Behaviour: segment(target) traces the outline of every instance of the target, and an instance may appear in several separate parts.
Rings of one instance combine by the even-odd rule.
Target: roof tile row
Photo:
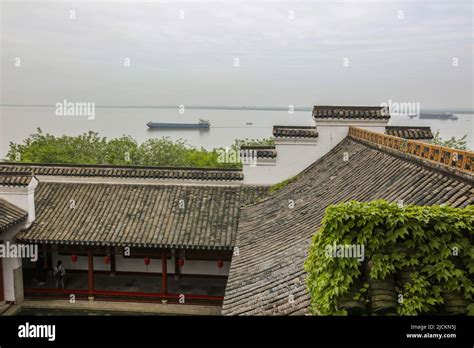
[[[210,169],[196,168],[149,167],[121,166],[81,165],[63,165],[12,163],[0,163],[0,172],[18,173],[27,171],[31,172],[35,175],[56,176],[97,177],[139,178],[171,179],[186,180],[217,181],[238,181],[243,180],[243,175],[242,171],[233,169],[218,169],[214,168]]]
[[[385,126],[385,134],[400,137],[406,139],[420,140],[422,139],[424,140],[433,139],[433,135],[430,127],[422,127],[400,126]]]
[[[314,106],[312,115],[314,119],[373,119],[386,120],[390,119],[390,116],[388,108],[380,106],[375,107],[371,106]]]
[[[28,213],[22,209],[16,206],[5,200],[0,198],[0,233],[5,231],[12,226],[17,224],[27,219]]]
[[[318,137],[317,127],[313,126],[279,126],[277,125],[273,127],[273,136],[281,138],[314,138]]]
[[[276,158],[277,156],[277,152],[274,145],[266,145],[264,146],[241,146],[240,151],[241,158],[242,157],[247,157],[268,158]]]
[[[267,192],[267,188],[240,186],[143,185],[126,185],[75,183],[57,183],[41,182],[35,191],[36,221],[29,230],[19,235],[17,239],[27,242],[42,242],[58,244],[128,245],[132,246],[200,248],[213,249],[228,249],[234,246],[236,232],[241,205],[253,202]]]
[[[0,186],[28,186],[32,180],[33,176],[31,172],[19,171],[8,171],[0,170]]]

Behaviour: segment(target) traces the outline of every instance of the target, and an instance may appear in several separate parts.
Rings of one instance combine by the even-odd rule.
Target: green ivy
[[[456,208],[445,206],[431,206],[399,205],[380,200],[367,203],[353,201],[327,207],[322,226],[314,236],[305,265],[308,290],[311,296],[311,310],[313,314],[326,315],[347,315],[346,311],[338,308],[338,300],[341,296],[346,295],[353,284],[361,279],[383,280],[390,276],[400,280],[400,275],[404,272],[410,276],[408,281],[397,281],[397,292],[404,297],[396,309],[399,315],[413,315],[436,312],[443,303],[443,292],[460,293],[469,302],[474,294],[472,278],[474,271],[474,249],[472,242],[474,231],[474,207]],[[361,262],[356,258],[347,258],[327,257],[325,251],[326,246],[335,244],[348,245],[358,244],[364,246],[365,261]],[[363,299],[367,302],[366,284],[354,298],[356,300]],[[472,312],[471,305],[468,312]]]
[[[299,177],[300,176],[296,175],[294,176],[289,178],[285,180],[271,186],[270,187],[269,192],[272,193],[278,191],[283,188],[287,186],[289,184],[296,181]]]

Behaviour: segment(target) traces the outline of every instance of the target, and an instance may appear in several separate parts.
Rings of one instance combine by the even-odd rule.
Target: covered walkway
[[[161,302],[161,300],[184,304],[192,304],[221,305],[227,280],[223,278],[181,276],[178,280],[172,275],[168,275],[167,279],[168,291],[166,295],[161,293],[162,279],[161,274],[118,274],[114,276],[104,273],[95,273],[94,278],[94,295],[96,300],[112,299],[116,300],[140,302]],[[67,298],[73,293],[77,299],[87,299],[89,294],[88,287],[88,272],[68,272],[65,277],[65,290],[57,290],[54,277],[50,271],[43,285],[34,279],[34,271],[30,269],[24,269],[24,279],[25,297],[31,299]]]

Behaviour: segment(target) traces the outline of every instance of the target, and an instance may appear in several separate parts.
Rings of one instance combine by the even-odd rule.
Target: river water
[[[183,139],[195,147],[203,147],[207,149],[231,145],[235,139],[255,139],[272,137],[272,125],[314,125],[310,111],[296,111],[291,114],[287,111],[239,110],[206,110],[200,109],[192,110],[186,109],[183,115],[176,109],[134,108],[95,108],[95,118],[90,120],[85,116],[56,116],[54,107],[16,107],[1,106],[0,111],[0,159],[4,158],[9,148],[9,142],[21,142],[40,127],[44,133],[50,133],[57,136],[66,135],[78,135],[91,130],[96,132],[108,138],[119,137],[123,135],[129,135],[140,143],[150,138],[169,137],[173,139]],[[405,116],[392,116],[389,125],[420,126],[430,126],[433,132],[439,129],[442,138],[448,138],[452,136],[461,137],[467,133],[468,147],[474,150],[474,114],[456,114],[459,118],[455,120],[411,119]],[[193,123],[198,122],[199,118],[211,121],[211,128],[207,130],[149,130],[145,123],[149,121],[162,122]]]

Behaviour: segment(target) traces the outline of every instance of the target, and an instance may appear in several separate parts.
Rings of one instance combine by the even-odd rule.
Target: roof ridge
[[[358,109],[381,109],[385,107],[386,106],[365,106],[343,105],[315,105],[314,104],[313,109],[318,108],[339,108]]]
[[[0,175],[9,176],[7,175],[16,176],[33,176],[33,173],[30,171],[0,171]]]
[[[272,133],[274,137],[279,138],[318,138],[318,133],[317,126],[292,126],[274,125]]]
[[[31,172],[27,172],[19,171],[18,172],[12,171],[1,171],[0,169],[0,186],[28,186],[31,182],[35,175]]]
[[[314,129],[318,127],[316,126],[304,126],[286,125],[274,125],[273,128],[282,128],[299,129]]]
[[[384,106],[331,106],[327,105],[323,106],[315,105],[312,111],[312,117],[317,120],[331,120],[335,119],[340,120],[357,120],[364,119],[382,121],[387,122],[390,118],[390,111],[388,107]]]
[[[0,162],[0,173],[5,172],[11,172],[17,170],[21,170],[25,167],[31,170],[33,175],[54,176],[81,177],[104,177],[127,178],[173,179],[188,180],[232,181],[239,181],[243,180],[243,173],[241,169],[221,168],[194,168],[172,167],[154,167],[132,166],[74,165],[62,165],[19,163],[12,163]]]
[[[239,148],[244,149],[275,149],[275,145],[243,145]]]
[[[63,163],[47,163],[25,162],[0,162],[0,167],[5,165],[12,166],[50,167],[64,167],[93,168],[102,168],[107,169],[111,168],[116,169],[140,169],[163,170],[188,170],[211,171],[241,171],[241,169],[235,168],[206,167],[193,167],[171,166],[156,166],[134,165],[124,165],[102,164],[85,164]]]
[[[3,198],[0,198],[0,204],[2,210],[2,214],[0,216],[0,233],[5,231],[12,226],[27,219],[28,213],[27,211]]]
[[[431,131],[431,127],[429,126],[385,126],[386,129],[395,129],[399,128],[408,129],[430,129]]]

